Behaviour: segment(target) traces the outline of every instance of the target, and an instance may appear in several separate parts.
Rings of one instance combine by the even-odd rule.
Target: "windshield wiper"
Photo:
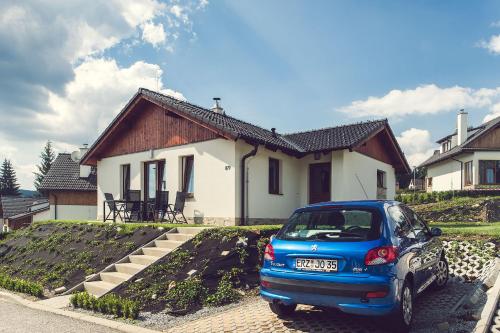
[[[345,232],[334,233],[332,232],[324,232],[322,233],[318,233],[311,236],[306,239],[336,239],[340,238],[340,236],[344,236],[348,238],[365,238],[355,233]],[[333,236],[337,236],[339,237],[331,237]]]

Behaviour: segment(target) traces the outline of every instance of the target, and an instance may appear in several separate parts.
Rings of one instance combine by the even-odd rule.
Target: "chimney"
[[[278,136],[276,134],[276,128],[272,127],[274,128],[271,128],[272,136],[274,137]]]
[[[465,109],[461,109],[457,117],[457,145],[461,145],[467,140],[468,124],[468,113],[463,110]]]
[[[214,106],[210,109],[214,112],[220,114],[225,115],[224,109],[220,106],[220,100],[222,100],[218,97],[214,97],[213,99],[215,102]]]
[[[80,178],[88,178],[91,172],[91,166],[85,165],[80,164]],[[84,143],[79,149],[79,159],[80,161],[87,152],[89,150],[88,145],[89,144]]]
[[[89,150],[88,146],[89,145],[85,143],[81,145],[83,146],[79,148],[80,154],[80,159],[83,158],[83,157],[88,150]]]

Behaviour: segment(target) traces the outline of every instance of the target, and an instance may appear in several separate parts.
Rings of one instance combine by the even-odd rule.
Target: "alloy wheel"
[[[402,307],[403,305],[403,318],[406,325],[410,325],[412,317],[412,295],[410,289],[406,286],[403,293]]]
[[[443,286],[445,283],[447,279],[448,273],[448,269],[445,261],[444,260],[440,260],[437,266],[436,283],[439,286]]]

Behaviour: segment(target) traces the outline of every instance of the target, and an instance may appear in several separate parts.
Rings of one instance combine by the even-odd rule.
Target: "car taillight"
[[[383,298],[387,296],[389,294],[385,291],[380,291],[376,292],[370,292],[366,293],[366,297],[367,299],[374,298]]]
[[[365,265],[369,266],[374,265],[379,265],[386,264],[394,262],[397,258],[397,251],[396,247],[388,246],[379,247],[369,250],[365,257]]]
[[[275,260],[274,249],[272,245],[270,244],[268,244],[265,249],[264,254],[264,260],[268,260],[273,261]]]

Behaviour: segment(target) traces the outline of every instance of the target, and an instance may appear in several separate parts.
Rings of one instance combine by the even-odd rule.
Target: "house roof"
[[[40,190],[61,190],[84,191],[97,191],[97,176],[94,168],[88,178],[80,178],[80,166],[78,162],[73,161],[70,154],[66,153],[60,153],[53,162],[47,174],[41,183]]]
[[[408,164],[395,139],[386,119],[382,120],[370,121],[303,132],[287,134],[283,135],[232,117],[226,114],[221,114],[185,101],[143,88],[140,89],[94,143],[82,160],[81,164],[87,164],[92,157],[97,148],[103,141],[108,133],[124,118],[124,114],[141,98],[173,111],[187,118],[207,126],[226,138],[237,140],[242,139],[251,144],[259,144],[275,150],[279,149],[286,153],[299,157],[313,152],[346,149],[354,148],[382,130],[387,129],[395,144],[397,152],[401,157],[403,168],[409,170]]]
[[[471,152],[476,150],[478,150],[469,146],[476,140],[486,134],[491,130],[497,127],[500,123],[500,116],[472,129],[476,131],[471,135],[469,136],[465,142],[460,145],[458,145],[443,153],[437,153],[428,158],[427,160],[420,164],[420,167],[425,167],[433,164],[453,157],[463,153]]]
[[[2,207],[1,212],[2,210],[2,218],[6,219],[21,214],[23,214],[29,211],[29,208],[35,204],[39,204],[48,202],[48,200],[44,198],[30,198],[20,197],[2,196],[0,199],[0,204]]]

